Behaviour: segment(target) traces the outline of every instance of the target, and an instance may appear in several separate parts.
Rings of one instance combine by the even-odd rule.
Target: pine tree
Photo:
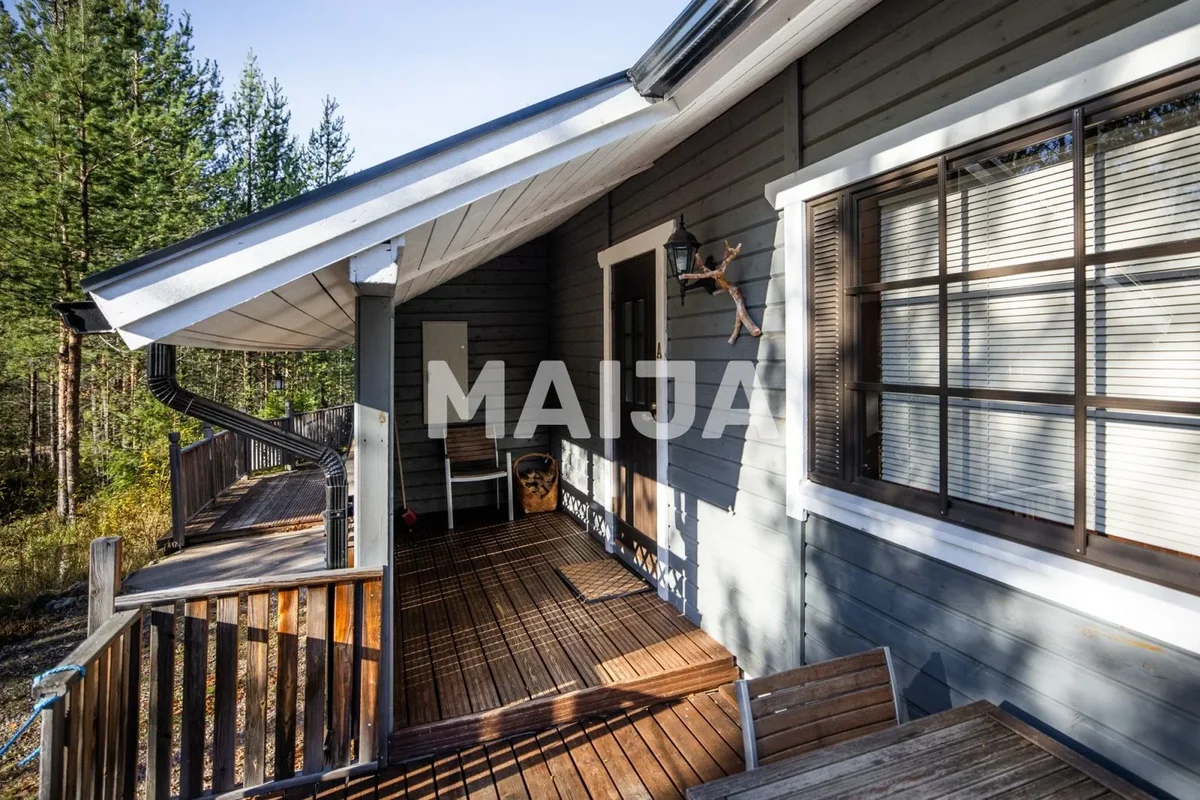
[[[21,0],[15,6],[16,23],[4,12],[0,30],[0,231],[0,302],[6,310],[18,311],[57,327],[57,510],[62,519],[74,518],[79,480],[80,389],[85,369],[81,339],[49,315],[50,301],[78,299],[80,278],[92,271],[114,265],[151,246],[203,228],[206,190],[194,186],[211,150],[211,114],[215,106],[215,73],[192,64],[188,26],[176,27],[159,0]]]
[[[244,64],[237,89],[223,111],[221,128],[223,152],[221,162],[226,198],[224,216],[228,219],[235,219],[252,213],[262,206],[259,196],[258,142],[264,123],[265,83],[255,55],[251,50]]]
[[[298,140],[291,132],[291,113],[279,82],[275,78],[265,92],[265,97],[262,129],[256,145],[257,151],[257,181],[259,188],[259,208],[267,207],[295,196],[304,190],[302,156]]]
[[[327,95],[323,101],[322,117],[317,127],[311,131],[305,152],[305,164],[309,188],[316,188],[330,183],[344,176],[346,170],[356,154],[349,144],[349,138],[344,129],[344,117],[336,113],[340,105],[335,99]]]

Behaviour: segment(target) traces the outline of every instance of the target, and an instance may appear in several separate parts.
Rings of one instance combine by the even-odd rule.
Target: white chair
[[[506,464],[501,466],[497,439],[489,437],[490,427],[485,425],[462,425],[448,428],[445,440],[445,472],[448,528],[454,530],[453,484],[505,479],[507,485],[508,513],[509,522],[513,519],[512,455],[506,452]],[[496,483],[496,507],[500,508],[500,486]]]

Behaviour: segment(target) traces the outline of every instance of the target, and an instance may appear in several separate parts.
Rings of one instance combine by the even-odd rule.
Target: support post
[[[402,242],[391,242],[351,257],[350,276],[359,291],[356,303],[354,438],[355,456],[354,485],[355,541],[355,566],[384,566],[379,649],[379,698],[377,740],[374,747],[359,745],[365,761],[377,756],[386,763],[387,736],[392,727],[393,615],[393,511],[394,437],[392,431],[394,407],[394,299]]]
[[[170,506],[171,504],[172,536],[175,546],[181,550],[184,546],[184,539],[185,523],[183,505],[183,492],[181,470],[180,432],[173,431],[168,434],[169,448]]]
[[[115,598],[121,592],[122,569],[122,546],[120,537],[104,537],[92,540],[90,547],[89,576],[88,636],[92,634],[115,613]]]
[[[215,435],[213,429],[210,425],[203,426],[203,438],[208,444],[206,449],[208,455],[210,494],[210,500],[215,500],[218,494],[218,483],[216,471],[216,465],[214,456],[215,448],[213,441]]]
[[[294,433],[294,424],[292,407],[290,400],[284,400],[284,416],[281,424],[284,430],[290,433]],[[286,449],[283,453],[285,470],[292,470],[295,465],[295,455]]]

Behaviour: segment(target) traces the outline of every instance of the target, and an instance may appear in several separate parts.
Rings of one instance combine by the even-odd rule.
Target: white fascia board
[[[397,236],[440,215],[604,145],[661,122],[676,113],[670,101],[652,102],[641,96],[630,84],[619,84],[505,128],[229,237],[181,254],[162,263],[98,287],[92,294],[105,316],[131,347],[139,347],[162,338],[321,268]]]
[[[881,0],[776,0],[759,11],[732,37],[724,43],[677,86],[670,96],[684,109],[697,101],[719,95],[739,83],[747,73],[769,61],[793,61],[878,3]],[[765,78],[773,77],[783,66],[777,66]]]
[[[778,209],[819,196],[1060,110],[1196,60],[1200,52],[1200,1],[1188,1],[1033,69],[767,184],[764,195]]]

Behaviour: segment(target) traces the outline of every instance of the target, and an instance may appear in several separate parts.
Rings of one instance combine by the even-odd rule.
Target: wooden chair
[[[900,724],[902,715],[890,651],[885,647],[852,656],[831,660],[752,680],[739,680],[733,683],[742,725],[746,770],[753,770],[759,766]]]
[[[455,483],[463,483],[505,479],[507,484],[508,510],[508,520],[513,521],[512,454],[506,452],[506,464],[502,467],[499,456],[498,439],[489,438],[489,425],[462,425],[448,428],[445,440],[445,470],[448,528],[454,530],[454,518],[452,488]],[[496,483],[496,508],[500,508],[500,485]]]

